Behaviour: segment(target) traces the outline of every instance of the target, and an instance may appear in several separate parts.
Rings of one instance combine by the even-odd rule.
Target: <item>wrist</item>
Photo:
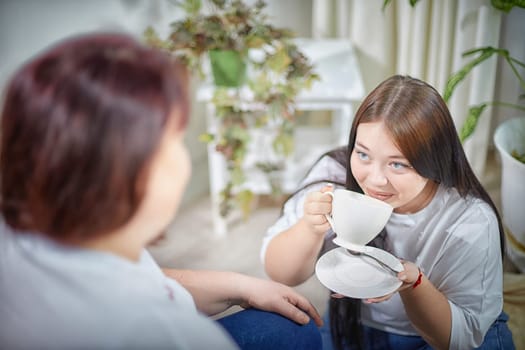
[[[421,284],[424,283],[424,276],[423,272],[420,267],[410,264],[414,267],[411,267],[409,272],[405,270],[405,278],[401,277],[403,284],[400,288],[399,292],[402,294],[412,294],[413,291],[420,288]]]
[[[237,305],[242,306],[247,303],[249,296],[247,295],[246,284],[246,276],[236,272],[227,271],[223,272],[225,275],[224,280],[229,282],[225,283],[233,288],[229,289],[224,296],[227,296],[227,302],[230,306]]]
[[[414,289],[418,287],[421,283],[422,282],[423,274],[420,268],[418,266],[418,275],[416,281],[412,284],[411,288]]]
[[[302,224],[303,228],[302,232],[305,232],[311,236],[317,238],[315,239],[319,239],[324,238],[326,231],[323,230],[309,222],[308,220],[303,217],[303,218],[299,219]]]

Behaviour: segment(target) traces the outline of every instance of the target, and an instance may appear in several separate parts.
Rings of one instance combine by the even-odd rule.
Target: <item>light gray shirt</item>
[[[401,214],[393,213],[386,226],[386,237],[382,248],[396,256],[412,262],[419,266],[433,285],[447,297],[452,313],[452,324],[450,349],[465,349],[477,347],[481,344],[488,329],[502,311],[503,301],[502,261],[500,248],[499,231],[496,217],[490,206],[482,200],[469,196],[462,198],[455,189],[440,186],[432,201],[424,208],[415,214]],[[389,332],[406,335],[417,335],[416,331],[409,321],[399,294],[395,293],[388,301],[375,304],[362,304],[362,322],[366,325]],[[272,238],[290,227],[303,215],[303,207],[305,196],[308,192],[322,188],[326,183],[313,185],[298,193],[284,205],[283,214],[273,226],[269,228],[263,240],[261,255],[263,262],[267,247]],[[345,183],[346,169],[330,157],[324,157],[312,169],[303,182],[308,184],[315,180],[328,179]],[[333,234],[330,230],[325,237],[325,250],[330,245]]]
[[[191,295],[176,281],[166,277],[147,251],[143,252],[139,261],[135,263],[112,254],[60,245],[44,237],[32,234],[15,234],[4,222],[0,222],[0,347],[8,349],[194,349],[236,349],[236,346],[223,329],[210,319],[198,313]]]

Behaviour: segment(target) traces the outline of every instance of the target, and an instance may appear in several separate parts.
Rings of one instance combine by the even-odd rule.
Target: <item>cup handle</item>
[[[335,227],[331,213],[329,214],[324,214],[333,231],[335,232]],[[327,194],[331,196],[333,200],[334,196],[334,193],[329,191],[328,192],[324,192],[323,194]]]

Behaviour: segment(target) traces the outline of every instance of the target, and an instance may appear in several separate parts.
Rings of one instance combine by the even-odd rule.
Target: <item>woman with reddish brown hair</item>
[[[275,280],[291,285],[302,283],[313,274],[320,255],[345,252],[331,242],[335,235],[325,217],[332,211],[332,196],[324,194],[335,186],[364,194],[390,204],[394,209],[384,229],[369,245],[385,250],[402,260],[403,270],[395,274],[387,270],[394,287],[384,295],[376,295],[362,299],[346,297],[336,293],[331,300],[322,331],[324,349],[473,349],[513,349],[512,336],[506,324],[507,316],[502,311],[502,257],[504,253],[504,237],[500,218],[493,202],[470,168],[446,104],[434,88],[421,80],[397,75],[387,79],[376,87],[364,100],[356,113],[351,129],[348,146],[326,154],[315,164],[307,175],[300,190],[285,203],[282,216],[267,232],[261,254],[268,275]],[[368,276],[355,277],[341,272],[335,282],[359,285],[366,294]],[[365,259],[353,258],[356,263]]]
[[[27,62],[13,77],[6,89],[1,116],[0,163],[0,208],[3,220],[0,225],[0,347],[8,349],[19,348],[113,348],[230,349],[239,347],[264,348],[320,348],[320,335],[314,323],[322,323],[312,304],[291,288],[278,283],[230,272],[161,270],[145,249],[167,227],[177,209],[190,174],[190,162],[183,139],[189,111],[186,73],[182,66],[155,50],[146,47],[126,35],[98,33],[71,38],[56,45]],[[249,308],[215,322],[204,316],[219,313],[233,305]]]

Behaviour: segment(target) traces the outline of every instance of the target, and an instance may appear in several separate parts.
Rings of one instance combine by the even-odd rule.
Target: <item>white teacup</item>
[[[331,214],[325,216],[338,237],[333,241],[342,246],[346,243],[363,246],[370,242],[373,238],[379,234],[386,224],[392,213],[393,207],[387,203],[366,195],[343,189],[337,189],[333,192],[325,192],[333,197]]]

